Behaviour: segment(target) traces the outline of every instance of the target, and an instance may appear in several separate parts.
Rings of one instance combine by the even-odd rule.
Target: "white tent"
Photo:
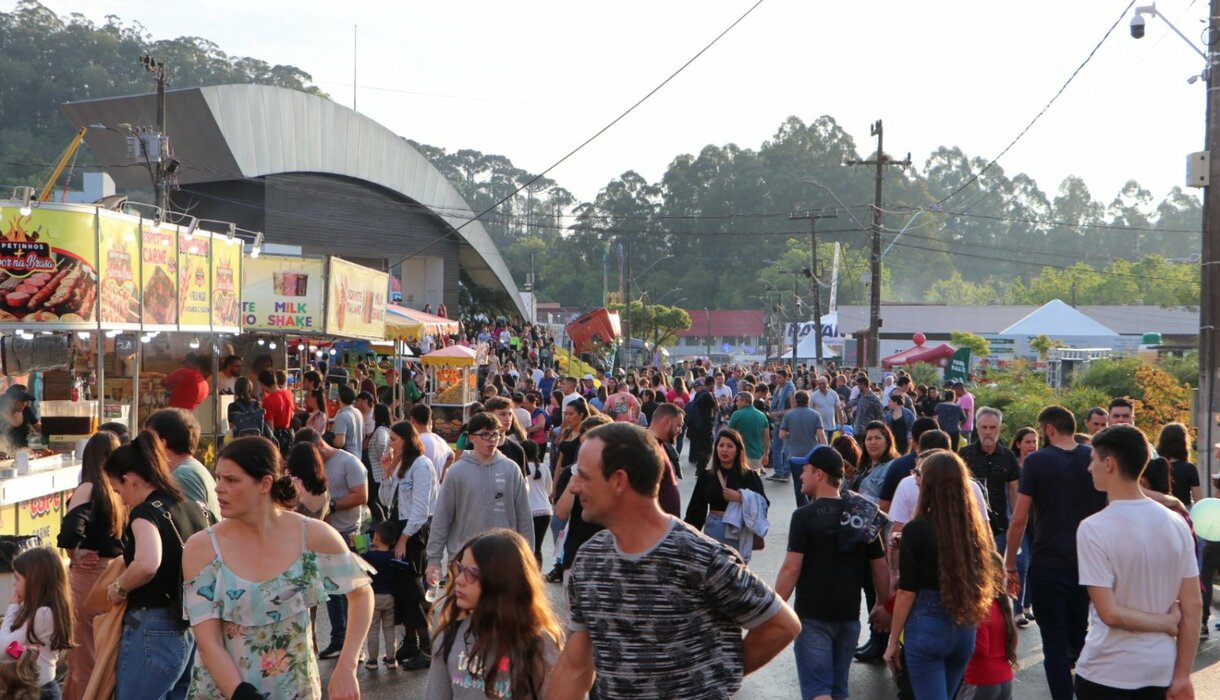
[[[1117,337],[1119,334],[1058,299],[1053,299],[996,335],[1014,337],[1046,335],[1053,338]]]
[[[797,346],[797,359],[811,359],[816,358],[816,334],[810,333],[801,338]],[[842,351],[836,351],[828,347],[824,338],[822,357],[825,359],[840,355]],[[788,345],[785,357],[791,358],[791,346]]]

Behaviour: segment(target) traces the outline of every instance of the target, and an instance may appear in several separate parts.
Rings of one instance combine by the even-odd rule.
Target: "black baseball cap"
[[[13,384],[8,387],[4,394],[5,398],[12,400],[34,401],[36,397],[31,393],[25,385],[21,384]]]
[[[808,464],[833,476],[840,479],[844,477],[844,462],[842,456],[834,449],[825,445],[817,445],[808,453],[802,456],[789,458],[789,462],[792,467],[801,468]]]

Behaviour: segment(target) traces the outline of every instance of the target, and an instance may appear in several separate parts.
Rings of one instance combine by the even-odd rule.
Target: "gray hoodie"
[[[447,550],[451,558],[472,537],[490,529],[503,527],[515,530],[529,542],[533,543],[534,529],[526,483],[517,464],[497,451],[488,465],[479,461],[472,450],[467,450],[449,469],[439,490],[427,548],[427,563],[440,565],[443,551]]]

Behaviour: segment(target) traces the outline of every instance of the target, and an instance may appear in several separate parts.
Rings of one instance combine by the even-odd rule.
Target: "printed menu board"
[[[325,260],[318,258],[287,256],[262,255],[257,258],[245,258],[242,265],[242,326],[248,330],[266,330],[323,333],[323,311]]]
[[[151,222],[143,221],[141,250],[142,260],[142,307],[144,328],[155,330],[176,330],[178,321],[177,266],[177,245],[178,227],[162,224],[157,231],[153,229]]]
[[[0,324],[54,324],[61,326],[92,327],[96,325],[97,275],[97,217],[95,209],[88,209],[42,204],[33,208],[29,216],[22,216],[18,207],[6,206],[0,211]]]
[[[384,340],[386,331],[385,306],[389,275],[385,273],[351,263],[336,257],[330,257],[327,284],[326,331],[331,336]]]
[[[181,330],[192,331],[208,331],[211,327],[211,256],[212,239],[209,235],[197,232],[188,239],[185,231],[180,231],[178,238],[178,325]]]
[[[241,241],[224,239],[217,237],[212,239],[211,260],[211,289],[212,323],[213,330],[217,332],[239,332],[241,324],[240,302],[242,291],[242,257],[243,247]]]
[[[140,322],[139,236],[139,224],[137,220],[107,211],[100,211],[98,225],[99,247],[100,305],[99,315],[102,323],[111,327],[137,327]]]

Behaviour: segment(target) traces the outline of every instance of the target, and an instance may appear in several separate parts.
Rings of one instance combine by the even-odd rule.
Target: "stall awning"
[[[465,346],[455,345],[440,349],[424,355],[420,359],[426,365],[437,365],[473,367],[476,363],[476,354],[474,350]]]
[[[412,342],[418,342],[424,334],[433,335],[450,335],[458,333],[460,329],[457,321],[426,313],[406,307],[391,304],[386,306],[386,334],[387,340],[400,340]]]
[[[942,344],[934,347],[927,347],[920,345],[881,359],[882,367],[886,369],[923,362],[939,367],[943,367],[953,355],[956,349],[947,344]]]

